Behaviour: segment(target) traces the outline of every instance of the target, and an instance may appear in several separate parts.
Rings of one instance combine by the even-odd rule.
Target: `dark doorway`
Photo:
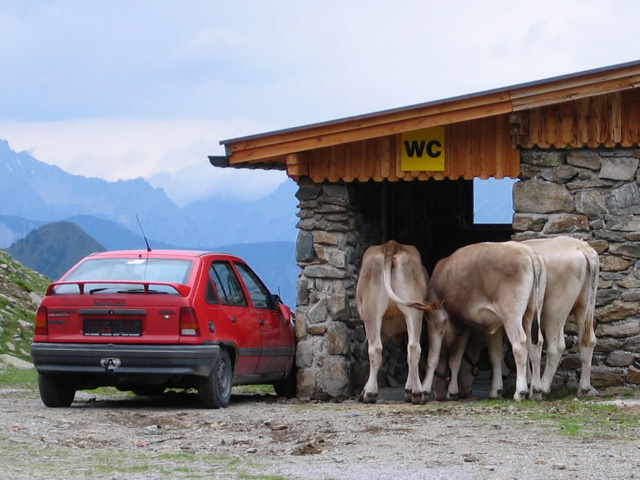
[[[358,227],[361,237],[367,246],[384,242],[393,239],[401,243],[415,245],[420,252],[426,268],[431,272],[437,261],[449,255],[464,245],[488,241],[506,241],[510,239],[513,232],[511,225],[473,225],[473,182],[465,180],[439,180],[419,181],[411,181],[354,183],[353,206],[359,214],[362,223]]]

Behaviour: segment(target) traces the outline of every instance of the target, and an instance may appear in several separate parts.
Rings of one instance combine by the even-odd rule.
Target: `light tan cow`
[[[527,394],[527,359],[531,361],[532,373],[530,396],[537,398],[540,394],[540,361],[542,342],[540,327],[540,316],[543,294],[546,283],[546,270],[542,258],[527,246],[514,242],[473,244],[459,249],[450,256],[438,262],[431,276],[428,301],[443,300],[443,306],[428,312],[429,348],[426,373],[422,386],[424,392],[431,393],[434,373],[438,363],[445,335],[456,340],[449,348],[449,364],[451,375],[447,396],[456,397],[458,393],[458,373],[469,335],[475,330],[488,334],[488,341],[494,344],[501,343],[503,327],[511,344],[517,371],[516,391],[513,398],[518,402]],[[503,389],[501,374],[493,375],[491,396],[500,396]]]
[[[367,338],[370,369],[368,380],[364,387],[361,398],[366,403],[376,403],[378,394],[377,374],[382,362],[383,346],[388,339],[402,333],[408,333],[407,360],[409,371],[405,386],[405,402],[425,403],[427,398],[423,395],[419,374],[419,362],[421,354],[420,339],[423,317],[423,310],[429,308],[426,299],[429,280],[428,274],[422,263],[420,254],[415,247],[398,243],[392,240],[382,245],[372,246],[367,249],[364,255],[356,289],[357,310],[364,324]]]
[[[569,316],[573,314],[577,326],[581,364],[580,380],[577,394],[581,396],[593,392],[590,382],[591,360],[596,343],[594,314],[599,272],[599,260],[597,252],[584,241],[566,236],[560,236],[551,238],[530,240],[521,242],[536,251],[544,259],[547,270],[547,280],[541,316],[541,327],[544,332],[544,341],[547,358],[541,382],[542,393],[549,393],[554,376],[566,347],[564,335],[564,327]],[[461,369],[458,379],[461,392],[470,393],[473,378],[469,367]],[[494,376],[497,365],[502,365],[502,343],[498,342],[489,348],[490,357],[494,359]],[[434,382],[434,394],[439,398],[443,398],[446,387],[442,382]],[[468,362],[475,362],[479,355],[479,348],[472,351],[467,350]],[[440,370],[444,370],[441,361]]]
[[[541,319],[541,326],[545,333],[546,363],[542,380],[542,392],[549,393],[554,376],[566,347],[564,333],[565,324],[570,314],[574,315],[577,325],[581,366],[578,396],[591,393],[590,373],[593,351],[596,343],[594,314],[599,273],[599,258],[597,252],[584,241],[566,236],[560,236],[551,238],[530,240],[521,242],[543,256],[547,269],[547,282]]]

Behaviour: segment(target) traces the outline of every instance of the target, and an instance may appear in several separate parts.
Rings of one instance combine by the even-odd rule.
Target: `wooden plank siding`
[[[535,108],[528,111],[529,132],[519,136],[517,146],[525,148],[565,148],[632,147],[638,145],[640,138],[640,89],[622,91],[591,97],[583,98],[566,103]]]
[[[301,171],[305,171],[313,182],[362,181],[392,181],[420,179],[471,179],[478,177],[485,179],[490,177],[501,178],[517,178],[519,174],[519,152],[511,147],[509,115],[501,115],[482,119],[456,123],[445,126],[445,170],[441,172],[402,171],[400,163],[400,135],[389,135],[377,138],[311,150],[306,153],[307,165],[301,169],[300,163],[289,163],[288,173],[294,180],[298,180]]]

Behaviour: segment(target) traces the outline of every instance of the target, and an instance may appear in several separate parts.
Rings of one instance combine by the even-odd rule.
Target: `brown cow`
[[[426,374],[422,386],[424,392],[431,393],[434,373],[439,360],[443,340],[446,335],[457,340],[450,347],[449,365],[452,374],[447,396],[456,397],[458,393],[458,373],[468,338],[473,329],[486,333],[490,342],[501,344],[502,327],[511,343],[517,369],[517,383],[514,398],[518,402],[527,394],[527,359],[531,359],[532,377],[530,396],[540,396],[540,362],[542,339],[540,328],[540,314],[543,294],[546,282],[546,270],[542,258],[527,246],[514,242],[473,244],[459,249],[450,256],[438,262],[431,277],[428,301],[440,300],[444,302],[441,307],[428,312],[429,348]],[[503,389],[501,374],[493,377],[491,396],[500,396]],[[446,331],[451,328],[455,331],[453,335]]]
[[[544,332],[547,358],[541,385],[542,393],[549,393],[554,376],[566,347],[564,335],[564,326],[570,314],[574,315],[578,333],[580,357],[582,365],[578,390],[579,396],[594,392],[590,383],[590,375],[592,356],[596,342],[594,313],[599,273],[599,260],[597,252],[584,241],[566,236],[560,236],[551,238],[530,240],[521,242],[541,255],[547,268],[547,281],[541,316],[541,327]],[[470,391],[470,386],[473,380],[468,367],[459,374],[460,389],[465,392]],[[496,363],[501,365],[502,357],[502,342],[489,347],[489,353]],[[442,398],[444,389],[439,381],[437,387],[434,381],[434,394]],[[472,362],[480,355],[477,349],[473,352],[467,352]]]
[[[429,280],[426,269],[422,265],[421,257],[416,247],[400,244],[392,240],[382,245],[368,247],[364,255],[356,289],[357,310],[364,324],[367,338],[370,367],[369,376],[362,393],[362,400],[366,403],[376,403],[378,394],[377,374],[382,362],[383,345],[390,338],[404,332],[408,333],[407,358],[409,372],[405,388],[405,402],[425,403],[426,399],[422,391],[418,367],[421,354],[420,339],[422,326],[423,310],[430,307],[425,303]],[[403,300],[395,292],[407,299]]]

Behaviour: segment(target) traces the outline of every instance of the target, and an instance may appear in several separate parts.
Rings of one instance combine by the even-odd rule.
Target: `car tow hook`
[[[109,374],[110,375],[115,375],[115,370],[120,366],[121,362],[119,359],[115,358],[104,358],[100,360],[100,362],[101,366],[105,369],[105,373]]]

